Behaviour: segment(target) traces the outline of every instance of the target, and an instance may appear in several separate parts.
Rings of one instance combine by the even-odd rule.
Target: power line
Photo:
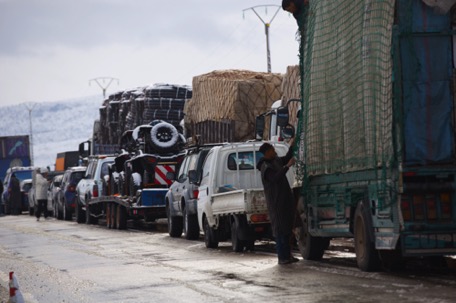
[[[267,69],[268,73],[271,73],[271,58],[270,53],[269,32],[269,28],[272,22],[278,13],[281,7],[282,6],[276,5],[257,5],[259,6],[254,6],[243,10],[243,14],[245,14],[245,11],[250,10],[252,10],[257,16],[264,25],[265,27],[266,42],[267,60]],[[258,7],[259,8],[265,8],[265,12],[267,13],[267,8],[270,7],[275,7],[277,8],[275,12],[270,21],[266,22],[260,15],[257,11]]]

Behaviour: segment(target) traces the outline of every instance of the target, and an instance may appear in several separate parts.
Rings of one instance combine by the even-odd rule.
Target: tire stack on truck
[[[121,151],[109,169],[109,180],[107,188],[108,196],[92,199],[88,203],[86,211],[87,222],[94,222],[91,218],[106,217],[108,228],[126,229],[128,219],[144,219],[149,222],[159,218],[166,218],[165,203],[165,195],[173,180],[172,174],[177,170],[185,154],[184,149],[186,141],[180,124],[183,117],[183,111],[186,100],[192,96],[191,87],[160,84],[121,93],[112,94],[106,104],[106,114],[102,116],[107,121],[100,124],[110,127],[108,144],[120,144]]]
[[[242,70],[221,70],[193,77],[193,97],[186,105],[185,109],[186,119],[186,129],[190,130],[188,136],[202,144],[225,142],[239,142],[254,139],[255,119],[257,115],[269,109],[273,102],[281,98],[282,94],[282,74],[265,73]]]

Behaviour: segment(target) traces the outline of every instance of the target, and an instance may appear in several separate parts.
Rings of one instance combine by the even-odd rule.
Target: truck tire
[[[171,237],[176,238],[181,237],[183,230],[183,222],[182,217],[172,216],[169,205],[168,203],[166,207],[168,226],[168,232]]]
[[[218,247],[219,243],[216,232],[213,228],[210,227],[207,221],[206,217],[204,217],[203,225],[204,231],[205,245],[207,248],[211,248],[214,249]]]
[[[150,131],[152,147],[157,150],[170,150],[175,147],[178,142],[180,138],[176,127],[169,123],[163,121],[159,121],[159,123],[155,124]]]
[[[85,215],[83,209],[82,211],[82,206],[78,198],[76,198],[75,205],[75,210],[76,222],[80,224],[85,222]]]
[[[375,245],[373,237],[373,227],[371,222],[370,209],[365,202],[360,202],[357,207],[355,212],[354,223],[354,242],[357,263],[359,268],[363,271],[369,272],[378,270],[380,267],[380,261],[378,252],[375,248]]]
[[[127,229],[127,213],[126,208],[120,205],[117,208],[116,221],[117,229],[119,230],[123,230]]]
[[[72,214],[71,210],[67,205],[66,201],[64,199],[63,204],[64,202],[63,209],[63,217],[65,221],[71,221],[72,219]]]
[[[329,246],[330,239],[326,238],[319,237],[315,237],[309,234],[308,229],[308,224],[303,219],[303,223],[301,227],[299,227],[299,231],[297,237],[298,246],[302,256],[306,260],[321,260],[324,254],[325,249]]]
[[[231,234],[232,248],[234,252],[241,252],[244,250],[245,246],[245,241],[241,240],[239,236],[240,231],[242,227],[241,226],[238,218],[234,218],[231,223]]]
[[[184,228],[185,238],[188,240],[195,240],[199,238],[199,228],[197,214],[189,215],[186,208],[184,208],[183,221],[184,219]]]

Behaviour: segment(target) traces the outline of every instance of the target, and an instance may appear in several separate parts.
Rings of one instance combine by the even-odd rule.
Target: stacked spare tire
[[[160,84],[117,92],[108,96],[100,108],[100,120],[96,122],[97,127],[94,131],[94,137],[98,140],[97,144],[116,145],[128,150],[140,149],[144,152],[161,154],[172,153],[182,148],[185,143],[181,122],[184,117],[184,107],[188,99],[192,98],[192,89],[188,86]]]

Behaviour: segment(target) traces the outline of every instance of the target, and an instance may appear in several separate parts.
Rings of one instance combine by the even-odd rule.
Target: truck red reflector
[[[401,204],[402,216],[404,220],[405,221],[409,221],[412,219],[411,216],[411,206],[408,197],[404,196],[402,198]]]
[[[97,197],[99,196],[98,187],[99,186],[95,185],[93,187],[93,191],[92,195],[93,197]]]
[[[266,222],[269,221],[268,215],[266,214],[254,214],[250,216],[250,220],[254,223],[262,222]]]
[[[451,195],[448,193],[442,193],[440,194],[441,210],[441,218],[444,219],[450,219],[452,218],[452,214]]]
[[[424,203],[424,199],[423,196],[419,195],[414,195],[413,197],[413,201],[414,219],[416,220],[421,221],[425,219]]]
[[[193,193],[193,198],[196,199],[198,198],[199,191],[198,190],[194,190]]]
[[[427,219],[430,220],[436,220],[437,218],[437,207],[435,198],[432,196],[426,198],[427,214]]]

